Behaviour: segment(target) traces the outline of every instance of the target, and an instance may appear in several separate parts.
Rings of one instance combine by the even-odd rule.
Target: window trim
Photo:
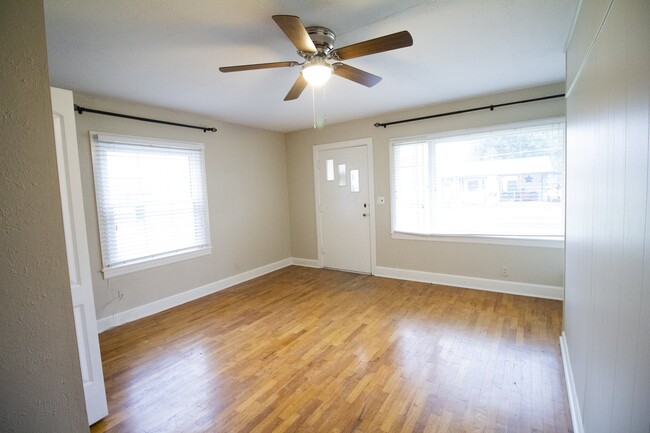
[[[112,266],[108,268],[103,267],[102,272],[105,279],[128,274],[135,272],[175,263],[211,254],[213,249],[210,245],[206,247],[199,247],[195,250],[188,251],[181,253],[176,253],[172,252],[167,255],[159,257],[155,259],[144,259],[141,261],[122,265]]]
[[[429,134],[390,138],[389,143],[389,160],[390,194],[391,201],[390,208],[390,233],[392,239],[445,242],[473,243],[499,245],[528,246],[554,248],[564,248],[565,233],[557,236],[541,236],[537,235],[523,236],[489,235],[484,234],[476,235],[467,234],[459,235],[412,233],[394,230],[395,221],[394,182],[394,156],[393,147],[397,144],[402,145],[412,142],[418,142],[475,134],[488,133],[501,130],[524,128],[547,125],[555,123],[563,123],[565,131],[564,136],[565,171],[564,176],[566,189],[566,116],[554,116],[545,118],[523,121],[496,124],[480,127],[438,132]]]
[[[399,240],[433,241],[438,242],[465,243],[485,244],[494,245],[505,245],[531,247],[554,248],[564,248],[564,236],[550,236],[546,237],[534,236],[506,236],[484,235],[444,235],[440,234],[430,235],[419,234],[391,231],[391,238]]]
[[[175,263],[211,254],[212,250],[209,209],[205,163],[205,145],[202,143],[144,137],[89,131],[91,150],[92,164],[95,193],[95,207],[100,233],[100,254],[102,262],[102,272],[105,279]],[[96,146],[97,141],[118,144],[128,144],[140,146],[148,146],[161,148],[198,150],[202,153],[201,162],[201,170],[202,180],[205,186],[206,216],[205,222],[207,237],[207,245],[200,246],[159,254],[154,258],[143,258],[129,262],[106,267],[101,236],[101,228],[103,223],[97,193],[97,176],[95,176]]]

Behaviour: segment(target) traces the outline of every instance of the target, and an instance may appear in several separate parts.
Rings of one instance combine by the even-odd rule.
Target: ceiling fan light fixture
[[[332,67],[322,59],[313,59],[308,63],[304,65],[301,71],[302,76],[308,83],[314,87],[319,87],[324,85],[330,78],[332,74]]]
[[[302,65],[300,74],[285,97],[284,101],[291,101],[297,99],[309,84],[314,90],[322,87],[329,79],[332,74],[367,87],[372,87],[382,81],[380,77],[340,62],[347,60],[407,47],[413,45],[412,35],[406,30],[334,49],[336,34],[328,28],[320,26],[305,27],[299,17],[291,15],[273,15],[273,19],[297,50],[297,53],[305,62],[288,61],[228,66],[218,68],[223,73],[263,69],[293,67]],[[326,61],[331,59],[332,65]]]

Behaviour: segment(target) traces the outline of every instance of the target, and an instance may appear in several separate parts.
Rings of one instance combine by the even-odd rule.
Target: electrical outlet
[[[502,265],[501,270],[501,276],[504,277],[508,277],[510,276],[509,269],[507,265]]]
[[[239,271],[241,270],[241,266],[239,262],[236,262],[234,265],[234,269],[235,271]]]

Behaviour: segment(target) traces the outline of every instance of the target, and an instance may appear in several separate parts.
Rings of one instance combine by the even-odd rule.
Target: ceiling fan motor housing
[[[305,27],[310,38],[313,42],[316,47],[319,54],[321,53],[327,55],[333,49],[333,45],[336,38],[336,34],[331,30],[325,27],[317,26],[313,26],[309,27]]]

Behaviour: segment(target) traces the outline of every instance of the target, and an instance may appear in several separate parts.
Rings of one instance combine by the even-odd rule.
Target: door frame
[[[372,137],[345,141],[313,146],[313,165],[315,196],[315,206],[317,237],[317,265],[320,269],[324,267],[322,222],[320,210],[321,195],[320,190],[319,161],[319,151],[342,149],[354,147],[365,147],[366,149],[368,175],[368,195],[370,234],[370,253],[371,275],[376,274],[376,242],[375,219],[374,169],[373,144]]]

